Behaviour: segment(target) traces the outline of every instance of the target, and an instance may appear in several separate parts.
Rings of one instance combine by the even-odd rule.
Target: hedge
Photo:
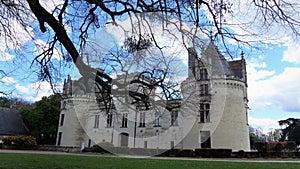
[[[231,157],[232,149],[219,149],[207,148],[203,148],[201,149],[195,149],[195,152],[196,156],[200,157],[209,158],[227,158]]]
[[[36,147],[37,145],[36,138],[32,136],[24,136],[20,135],[22,136],[6,136],[2,139],[3,143],[3,147],[18,149],[32,149]]]

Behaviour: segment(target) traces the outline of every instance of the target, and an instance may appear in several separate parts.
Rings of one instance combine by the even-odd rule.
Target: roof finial
[[[244,59],[244,52],[242,50],[241,54],[241,58]]]
[[[211,34],[213,34],[212,30],[208,33],[211,35],[209,35],[211,43],[213,40],[213,35]]]

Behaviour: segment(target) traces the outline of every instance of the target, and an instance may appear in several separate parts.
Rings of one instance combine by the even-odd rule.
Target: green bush
[[[198,156],[206,158],[211,158],[212,156],[212,149],[208,148],[202,148],[198,149],[195,149],[195,153],[197,157]]]
[[[177,156],[180,157],[195,157],[195,154],[193,150],[191,149],[185,149],[181,150],[180,152],[178,152]]]
[[[3,145],[2,148],[17,149],[32,149],[36,148],[37,144],[36,139],[34,137],[30,136],[5,136],[2,141],[3,141]]]
[[[282,144],[278,143],[275,145],[276,146],[272,148],[272,150],[279,154],[280,154],[280,153],[284,148],[284,146]]]
[[[227,158],[231,157],[232,149],[212,149],[212,157],[215,158]]]
[[[230,149],[218,149],[206,148],[203,148],[199,149],[195,149],[195,153],[197,157],[198,156],[206,158],[227,158],[231,157],[232,150]]]
[[[285,148],[286,149],[289,151],[295,151],[297,147],[296,142],[292,141],[287,141],[287,145],[286,143]]]
[[[36,139],[34,137],[30,136],[5,136],[2,141],[3,141],[4,146],[5,145],[9,145],[24,146],[36,146],[37,144]]]
[[[174,157],[178,156],[181,150],[182,149],[175,148],[173,149],[168,150],[168,154],[167,152],[168,156],[173,157]]]
[[[244,158],[246,155],[245,156],[245,151],[244,150],[240,150],[237,152],[237,156],[240,158]]]
[[[299,158],[300,156],[300,152],[298,151],[296,152],[295,153],[295,157]]]
[[[267,148],[266,142],[257,142],[256,144],[255,142],[255,147],[257,150],[260,156],[264,156],[262,157],[266,156]]]

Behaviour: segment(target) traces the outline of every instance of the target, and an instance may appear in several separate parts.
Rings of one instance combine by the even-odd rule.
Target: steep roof
[[[243,68],[244,70],[243,65],[244,63],[243,62],[245,61],[241,60],[237,60],[235,61],[230,61],[229,64],[232,70],[238,78],[243,78]]]
[[[1,107],[0,108],[0,135],[25,135],[30,133],[24,124],[23,121],[21,117],[21,113],[17,110],[16,109],[12,109]]]
[[[223,75],[229,76],[233,76],[234,74],[235,73],[231,70],[230,66],[227,61],[224,57],[219,51],[215,45],[211,42],[205,50],[202,56],[201,61],[203,61],[205,63],[210,65],[212,69],[211,68],[212,72],[211,71],[212,76],[225,76]]]

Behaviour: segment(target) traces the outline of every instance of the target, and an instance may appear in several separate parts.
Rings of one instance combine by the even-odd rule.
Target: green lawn
[[[59,169],[63,169],[67,168],[74,169],[89,169],[93,168],[102,169],[184,169],[225,169],[300,169],[300,164],[292,163],[256,163],[228,162],[206,161],[177,160],[156,159],[138,158],[107,157],[99,156],[82,156],[60,155],[48,155],[26,154],[0,154],[0,169],[34,169],[39,168],[48,169],[52,168]]]

